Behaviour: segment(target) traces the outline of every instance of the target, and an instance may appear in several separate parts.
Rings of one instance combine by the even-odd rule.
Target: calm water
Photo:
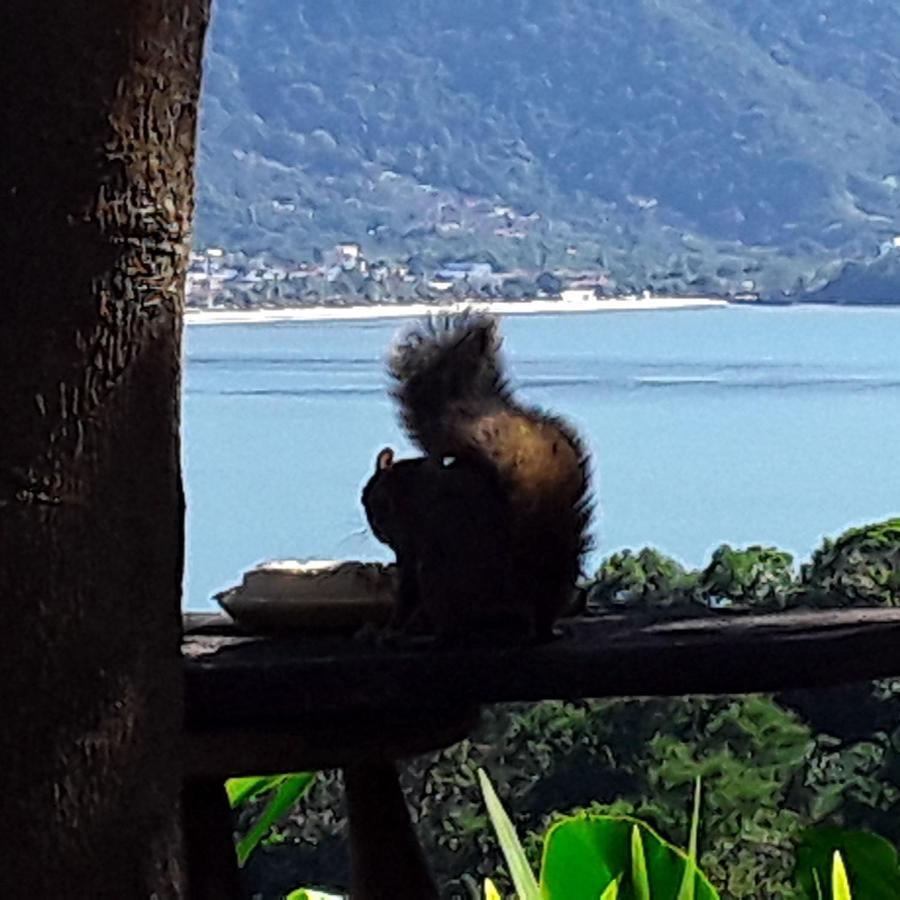
[[[718,543],[770,542],[804,555],[826,534],[900,512],[900,309],[731,309],[520,317],[505,320],[506,347],[522,396],[567,415],[581,428],[593,452],[598,503],[595,526],[600,556],[622,546],[655,545],[691,564],[700,564]],[[389,558],[367,533],[358,494],[384,444],[409,450],[393,419],[380,360],[399,322],[194,326],[188,329],[184,429],[188,527],[186,606],[209,609],[211,593],[235,581],[253,562],[272,557]]]

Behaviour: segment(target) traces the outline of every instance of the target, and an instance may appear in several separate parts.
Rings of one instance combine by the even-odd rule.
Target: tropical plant
[[[850,887],[857,900],[896,900],[900,895],[900,867],[896,848],[882,837],[868,832],[846,830],[830,827],[820,827],[805,831],[797,849],[795,877],[802,896],[811,900],[839,900],[850,897]]]
[[[243,866],[256,848],[267,838],[273,827],[286,818],[297,802],[309,789],[315,778],[315,773],[294,773],[269,776],[251,776],[229,779],[225,786],[230,805],[234,809],[243,807],[255,800],[260,801],[260,808],[251,817],[244,834],[237,842],[236,849],[239,865]]]
[[[641,821],[628,817],[581,814],[566,817],[552,826],[545,838],[539,883],[535,878],[519,838],[486,773],[480,769],[478,775],[486,806],[520,900],[632,900],[656,900],[663,897],[675,900],[717,900],[719,895],[696,866],[696,840],[699,817],[699,780],[696,786],[691,833],[691,848],[688,855],[668,843]]]

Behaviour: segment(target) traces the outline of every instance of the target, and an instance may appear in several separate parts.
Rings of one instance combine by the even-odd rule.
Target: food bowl
[[[244,573],[241,584],[217,594],[215,598],[225,611],[239,624],[251,630],[276,631],[353,631],[367,623],[382,625],[389,620],[393,609],[397,578],[396,566],[371,562],[328,560],[270,560],[262,563]]]

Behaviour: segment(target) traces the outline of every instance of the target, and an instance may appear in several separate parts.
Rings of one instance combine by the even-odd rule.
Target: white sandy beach
[[[208,325],[292,322],[339,320],[367,320],[417,317],[440,312],[458,312],[469,309],[501,315],[579,313],[686,309],[728,306],[727,301],[717,298],[699,297],[625,296],[616,298],[560,300],[540,298],[517,301],[488,301],[466,300],[448,304],[429,303],[365,305],[353,306],[317,306],[274,309],[268,308],[249,310],[214,310],[188,309],[185,314],[185,324]]]

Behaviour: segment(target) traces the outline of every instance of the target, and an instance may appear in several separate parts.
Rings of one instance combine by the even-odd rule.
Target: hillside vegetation
[[[739,0],[476,0],[392,0],[331,3],[219,0],[208,40],[198,184],[197,241],[304,259],[339,240],[358,240],[371,258],[420,255],[437,260],[489,253],[507,267],[606,269],[622,285],[685,289],[817,289],[849,262],[874,259],[900,229],[900,7],[871,0],[758,0],[750,5]]]

